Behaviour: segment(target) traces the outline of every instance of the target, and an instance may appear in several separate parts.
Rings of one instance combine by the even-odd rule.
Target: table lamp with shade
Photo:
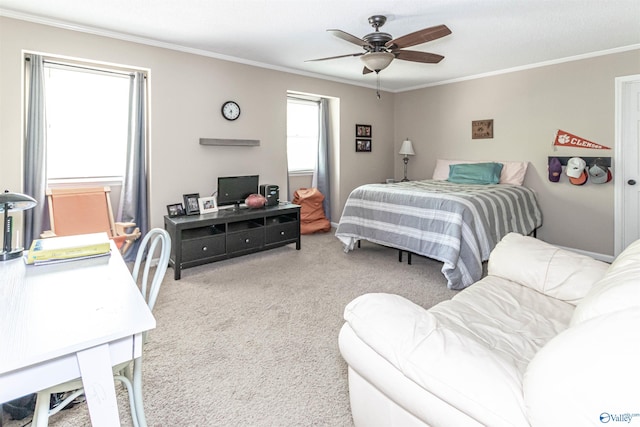
[[[3,235],[4,239],[3,249],[0,253],[0,261],[5,261],[17,258],[21,256],[23,252],[23,247],[12,249],[12,239],[13,217],[8,215],[8,211],[20,211],[30,209],[37,205],[37,201],[31,197],[24,194],[9,192],[7,189],[4,193],[0,193],[0,213],[4,212],[3,229]]]
[[[404,162],[404,178],[400,181],[404,182],[409,180],[407,177],[407,165],[409,160],[409,156],[415,155],[411,140],[407,138],[403,142],[400,149],[399,154],[404,156],[403,160]]]

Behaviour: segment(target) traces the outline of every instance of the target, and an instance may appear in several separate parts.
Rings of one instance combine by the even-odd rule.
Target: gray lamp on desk
[[[404,177],[401,181],[409,181],[407,177],[407,165],[409,160],[409,156],[415,155],[411,140],[407,138],[402,144],[399,153],[400,155],[404,155]]]
[[[23,194],[9,192],[7,189],[5,192],[0,194],[0,212],[4,212],[3,230],[4,240],[3,250],[0,253],[0,261],[5,261],[17,258],[21,256],[23,252],[23,248],[12,249],[12,237],[13,217],[8,215],[8,211],[20,211],[30,209],[37,205],[37,201],[31,197]]]

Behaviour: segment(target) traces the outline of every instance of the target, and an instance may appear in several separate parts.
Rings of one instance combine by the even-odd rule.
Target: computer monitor
[[[249,175],[247,176],[236,176],[218,177],[217,198],[217,203],[219,206],[228,205],[234,205],[236,210],[240,208],[240,204],[244,203],[245,199],[251,194],[258,193],[259,179],[259,175]]]

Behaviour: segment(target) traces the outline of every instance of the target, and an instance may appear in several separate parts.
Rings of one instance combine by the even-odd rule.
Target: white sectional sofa
[[[427,310],[397,295],[385,294],[366,294],[355,299],[345,309],[345,323],[340,332],[339,347],[348,367],[351,408],[355,426],[538,426],[601,425],[610,420],[614,425],[627,420],[640,426],[640,240],[631,245],[610,265],[548,244],[536,239],[511,233],[499,243],[490,256],[487,276],[454,297]]]

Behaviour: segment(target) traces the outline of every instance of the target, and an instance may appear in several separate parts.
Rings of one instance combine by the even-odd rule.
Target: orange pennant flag
[[[557,130],[554,141],[554,146],[560,146],[581,148],[600,149],[611,149],[611,148],[589,141],[577,136],[562,130]]]

